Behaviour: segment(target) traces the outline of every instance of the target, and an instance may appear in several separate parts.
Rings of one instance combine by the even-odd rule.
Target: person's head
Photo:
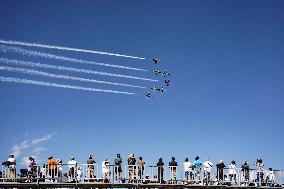
[[[235,160],[232,160],[231,164],[235,165],[236,164]]]
[[[120,158],[122,156],[119,154],[117,154],[117,157]]]
[[[175,157],[172,157],[172,161],[175,161]]]
[[[61,159],[57,159],[57,163],[62,163],[62,160]]]
[[[48,159],[49,160],[53,159],[53,156],[49,156]]]
[[[9,156],[10,158],[14,158],[14,154],[10,154]]]
[[[220,160],[219,163],[224,163],[223,160]]]
[[[30,155],[29,160],[33,160],[33,156],[32,158]]]
[[[90,153],[89,158],[89,159],[93,159],[93,157]]]
[[[195,160],[199,160],[199,156],[197,155],[195,158]]]
[[[272,171],[272,168],[269,168],[269,171]]]
[[[185,162],[188,162],[190,160],[187,158],[185,158]]]
[[[74,160],[76,159],[72,156],[71,155],[70,160]]]
[[[162,158],[159,158],[159,162],[162,162]]]
[[[263,162],[262,159],[260,159],[257,161],[261,164]]]
[[[139,156],[139,160],[142,160],[144,158],[140,157]]]
[[[248,162],[246,159],[244,162],[245,165],[249,163]]]

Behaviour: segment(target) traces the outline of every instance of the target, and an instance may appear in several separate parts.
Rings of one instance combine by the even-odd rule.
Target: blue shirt
[[[194,167],[194,171],[199,172],[201,171],[202,162],[199,160],[195,160],[193,163]]]

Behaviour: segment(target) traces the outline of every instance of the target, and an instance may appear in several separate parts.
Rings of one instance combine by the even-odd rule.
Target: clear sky
[[[99,163],[105,158],[113,160],[116,153],[121,153],[125,163],[128,155],[133,152],[138,156],[143,156],[147,163],[153,164],[162,156],[167,163],[175,155],[180,165],[186,156],[192,160],[197,153],[203,161],[208,156],[214,164],[222,158],[228,165],[234,158],[239,166],[246,159],[251,164],[258,158],[262,158],[266,167],[284,169],[284,153],[283,149],[284,133],[284,23],[284,1],[274,0],[245,0],[187,1],[137,1],[124,0],[118,1],[72,1],[68,0],[56,1],[28,0],[30,1],[0,0],[0,38],[6,40],[16,40],[119,53],[148,58],[143,60],[100,55],[96,55],[26,47],[21,48],[88,60],[141,68],[151,70],[147,72],[124,70],[57,61],[43,58],[25,56],[14,53],[0,53],[1,57],[20,60],[26,60],[48,64],[67,66],[158,79],[151,71],[157,68],[166,69],[172,73],[172,83],[164,95],[157,95],[149,101],[144,97],[147,90],[46,78],[11,72],[0,71],[0,77],[14,77],[89,87],[137,92],[140,96],[88,92],[0,82],[0,120],[1,134],[0,161],[5,160],[11,151],[18,151],[18,161],[29,155],[37,155],[44,162],[49,155],[63,159],[65,163],[70,155],[77,157],[78,162],[85,163],[89,153],[93,154]],[[154,84],[161,85],[153,82],[66,72],[35,68],[38,70],[103,80],[143,85],[149,88]],[[155,66],[150,61],[154,56],[161,59],[160,66]]]

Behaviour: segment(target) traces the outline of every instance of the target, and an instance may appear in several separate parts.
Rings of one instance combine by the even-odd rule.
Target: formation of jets
[[[167,87],[169,86],[171,82],[167,77],[169,77],[171,74],[166,70],[163,71],[163,72],[158,69],[157,69],[153,71],[156,76],[161,75],[165,77],[166,79],[165,78],[164,82]],[[164,93],[166,90],[162,87],[153,86],[152,88],[151,86],[152,93],[151,92],[147,92],[146,96],[147,98],[148,99],[154,96],[151,94],[155,92],[157,91],[161,93]],[[155,58],[152,60],[155,65],[160,62],[160,60],[156,58]]]

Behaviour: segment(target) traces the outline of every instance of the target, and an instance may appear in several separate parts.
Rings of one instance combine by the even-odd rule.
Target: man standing
[[[76,162],[74,157],[72,156],[71,155],[69,162],[68,160],[69,175],[69,181],[74,182],[76,178],[76,174],[77,174],[76,172],[77,162]]]
[[[185,162],[183,164],[184,171],[185,177],[186,182],[188,183],[191,178],[191,174],[192,164],[190,163],[188,158],[185,158]]]
[[[90,154],[88,159],[87,160],[87,169],[89,180],[90,182],[94,182],[96,177],[95,174],[94,167],[94,163],[96,163],[92,155]]]
[[[163,177],[164,171],[164,164],[161,157],[160,159],[159,157],[159,160],[157,164],[156,165],[158,169],[158,182],[160,183],[164,183]]]
[[[114,161],[115,169],[115,180],[117,181],[123,179],[121,178],[122,172],[122,166],[121,168],[122,164],[122,159],[120,155],[121,154],[117,154],[117,156]]]
[[[141,181],[143,179],[144,171],[145,162],[143,161],[142,157],[139,157],[138,164],[137,163],[138,167],[138,176]]]
[[[199,156],[196,156],[195,159],[194,163],[193,161],[194,170],[195,174],[193,175],[195,176],[194,181],[195,179],[196,183],[200,183],[201,182],[200,178],[200,174],[202,166],[202,162],[199,160]]]
[[[208,185],[210,181],[210,176],[211,170],[213,166],[213,163],[207,158],[205,162],[203,163],[204,171],[204,178],[206,185]]]
[[[172,159],[169,163],[169,165],[171,172],[171,178],[172,182],[176,183],[174,182],[176,182],[177,168],[178,165],[176,161],[175,162],[175,157],[172,157]]]
[[[217,176],[219,179],[219,181],[223,182],[224,180],[224,171],[223,171],[226,166],[225,165],[223,161],[224,160],[220,160],[218,164],[216,164],[217,170]]]

